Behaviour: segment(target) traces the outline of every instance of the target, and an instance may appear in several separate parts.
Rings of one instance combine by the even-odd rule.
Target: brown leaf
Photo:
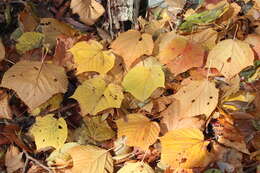
[[[9,105],[9,97],[7,93],[5,91],[1,90],[0,91],[0,118],[3,118],[12,119],[12,112]]]
[[[5,156],[5,166],[7,167],[7,171],[8,173],[12,173],[19,169],[24,167],[24,162],[22,161],[22,157],[23,153],[21,152],[19,152],[18,148],[13,145],[11,145],[8,149]]]

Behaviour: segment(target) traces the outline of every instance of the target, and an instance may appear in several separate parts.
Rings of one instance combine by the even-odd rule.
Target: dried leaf
[[[36,32],[26,32],[22,34],[21,37],[19,37],[17,41],[19,42],[16,44],[16,48],[18,52],[18,53],[23,54],[27,51],[40,47],[44,38],[44,35],[40,33]]]
[[[210,51],[208,57],[206,65],[206,67],[211,68],[217,68],[221,74],[222,74],[227,78],[229,79],[233,77],[245,68],[251,65],[253,65],[254,58],[254,54],[250,47],[248,43],[239,40],[235,40],[229,39],[220,42]]]
[[[209,81],[206,79],[202,80],[189,82],[187,85],[182,87],[174,96],[174,98],[178,100],[180,102],[179,115],[179,116],[184,117],[189,117],[203,114],[207,116],[208,117],[213,111],[216,107],[218,102],[218,89],[216,88],[214,83]]]
[[[19,151],[19,149],[13,145],[11,145],[8,149],[5,156],[5,164],[7,171],[7,173],[12,173],[24,167],[24,162],[22,160],[23,153]]]
[[[143,55],[151,55],[153,50],[154,45],[151,34],[145,34],[147,33],[141,34],[139,31],[135,30],[129,30],[126,32],[122,33],[111,43],[111,47],[115,53],[123,57],[125,63],[128,69],[135,60]]]
[[[41,64],[41,62],[33,61],[20,61],[10,68],[4,75],[2,80],[1,87],[9,88],[15,91],[24,103],[28,106],[31,111],[33,110],[45,102],[55,94],[58,93],[65,93],[67,89],[68,82],[67,77],[63,68],[52,64]]]
[[[126,145],[133,146],[139,147],[144,150],[147,150],[149,146],[156,142],[160,129],[159,125],[155,122],[151,122],[148,118],[141,114],[129,114],[127,117],[128,120],[126,121],[123,119],[116,120],[116,122],[118,129],[118,137],[125,136],[127,137]]]
[[[0,61],[2,61],[5,57],[5,48],[3,44],[1,38],[0,41]]]
[[[1,90],[0,93],[1,93],[0,100],[0,118],[3,118],[12,119],[12,113],[9,103],[9,97],[7,93],[5,91]]]
[[[84,82],[77,88],[75,92],[75,93],[70,97],[75,99],[79,102],[81,110],[83,116],[87,114],[95,115],[99,112],[109,108],[120,108],[123,98],[124,98],[121,87],[112,83],[106,83],[106,81],[100,76],[97,77],[92,79],[87,80]]]
[[[36,147],[37,145],[37,150],[47,147],[51,146],[57,149],[61,148],[65,142],[67,137],[68,132],[67,125],[64,119],[62,118],[56,119],[53,114],[49,114],[43,117],[36,117],[36,121],[32,128],[31,127],[31,132],[33,135],[35,139]]]
[[[73,55],[74,56],[74,60],[77,65],[77,74],[83,73],[84,72],[93,71],[97,72],[101,74],[105,74],[106,73],[113,68],[115,62],[115,58],[114,54],[110,51],[103,51],[103,45],[98,42],[94,40],[90,40],[87,42],[83,41],[79,42],[70,49],[69,50]]]
[[[105,11],[105,10],[102,5],[97,2],[94,0],[72,0],[70,6],[71,10],[72,8],[73,13],[78,13],[80,17],[80,20],[84,23],[88,25],[93,25],[97,20],[100,16],[102,16]]]
[[[207,165],[211,159],[209,154],[207,150],[207,146],[209,143],[209,141],[204,141],[204,137],[202,132],[198,129],[194,128],[183,128],[185,129],[181,129],[170,131],[167,133],[162,137],[160,139],[162,145],[161,160],[162,162],[169,165],[174,168],[188,168],[203,167],[207,166]]]
[[[144,101],[151,96],[151,95],[155,90],[156,89],[160,87],[164,87],[165,78],[161,66],[156,65],[158,66],[153,65],[155,66],[136,66],[129,71],[124,78],[122,84],[125,90],[129,92],[136,98],[141,101]]]
[[[113,173],[113,162],[112,157],[108,151],[94,146],[89,145],[83,146],[84,145],[79,145],[69,149],[68,153],[72,156],[73,164],[72,173]]]

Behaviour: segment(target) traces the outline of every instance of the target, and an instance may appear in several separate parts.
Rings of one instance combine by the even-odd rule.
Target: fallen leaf
[[[69,51],[73,54],[74,60],[77,65],[77,74],[83,73],[84,72],[93,71],[97,72],[101,74],[105,74],[106,73],[113,68],[115,62],[115,58],[114,54],[110,51],[104,51],[103,49],[103,45],[98,42],[94,40],[90,40],[87,42],[85,41],[79,42],[73,46],[73,47],[68,50]]]
[[[204,57],[205,51],[203,47],[200,44],[190,41],[186,38],[182,36],[177,36],[173,38],[173,39],[169,41],[169,37],[165,39],[168,41],[162,40],[159,46],[159,59],[161,63],[166,64],[166,65],[170,70],[170,71],[176,75],[177,75],[190,69],[190,68],[197,67],[201,67],[203,64]]]
[[[254,58],[254,54],[250,47],[248,43],[239,40],[235,40],[229,39],[228,40],[220,41],[209,53],[206,65],[207,68],[215,68],[219,70],[219,72],[229,79],[233,77],[245,68],[251,65],[253,65]]]
[[[137,163],[126,163],[120,170],[119,169],[117,173],[154,173],[153,169],[147,164],[145,163],[139,162],[135,162]]]
[[[179,116],[184,117],[189,117],[203,114],[207,117],[209,117],[216,107],[218,102],[218,94],[219,90],[215,87],[215,83],[211,82],[206,79],[202,80],[194,81],[191,81],[186,85],[181,88],[174,96],[174,98],[178,100],[180,102],[179,115]]]
[[[173,168],[191,168],[200,167],[202,168],[207,166],[210,160],[211,160],[210,155],[207,150],[207,146],[209,143],[209,141],[204,141],[204,136],[202,132],[198,129],[194,128],[183,128],[185,129],[181,129],[170,131],[160,138],[161,144],[162,144],[161,159],[162,163],[170,165]]]
[[[12,119],[12,115],[13,117],[12,113],[9,103],[9,96],[5,91],[1,90],[0,91],[1,95],[0,96],[0,118],[3,118]]]
[[[244,41],[252,46],[253,49],[256,53],[259,60],[260,58],[260,36],[257,34],[249,34]]]
[[[5,57],[5,48],[3,44],[1,38],[0,41],[0,61],[2,61]]]
[[[27,51],[40,47],[43,41],[44,37],[45,36],[41,33],[37,32],[25,32],[19,37],[16,44],[16,48],[18,52],[18,53],[23,54]]]
[[[24,162],[22,160],[23,153],[19,151],[19,149],[13,145],[11,145],[8,149],[5,155],[5,164],[7,171],[7,173],[12,173],[24,167]]]
[[[14,90],[25,104],[28,106],[31,111],[33,110],[45,102],[55,94],[58,93],[66,93],[67,89],[68,82],[67,77],[63,68],[52,64],[43,63],[35,61],[20,61],[10,68],[4,75],[2,80],[1,87],[3,87]]]
[[[88,145],[84,146],[85,145],[80,145],[72,148],[68,150],[68,152],[71,156],[73,161],[72,173],[113,173],[113,162],[112,157],[108,151],[95,146]]]
[[[96,22],[98,18],[102,16],[105,11],[104,7],[99,3],[94,0],[72,0],[70,5],[70,9],[71,7],[73,13],[78,13],[79,17],[80,15],[80,20],[84,23],[88,25],[92,25]]]
[[[161,66],[156,65],[158,66],[153,65],[155,66],[136,66],[129,71],[125,76],[122,83],[123,86],[126,91],[131,93],[134,97],[141,101],[144,101],[151,96],[151,95],[156,89],[160,87],[164,87],[165,78]]]
[[[23,31],[24,32],[30,32],[34,31],[36,27],[37,27],[39,23],[36,17],[29,12],[29,10],[25,10],[21,12],[20,11],[18,18],[19,24]]]
[[[124,98],[121,87],[118,85],[111,83],[108,84],[101,76],[98,76],[98,77],[84,81],[76,90],[74,94],[70,97],[75,99],[79,102],[81,110],[83,116],[87,114],[95,115],[99,112],[109,108],[120,108],[122,100]]]
[[[49,114],[43,117],[36,117],[36,121],[34,125],[32,127],[30,131],[34,137],[37,148],[37,150],[47,147],[51,146],[57,149],[59,149],[62,147],[66,140],[68,132],[67,125],[64,119],[60,118],[56,119],[53,114]]]
[[[151,122],[148,118],[141,114],[129,114],[127,117],[127,122],[123,119],[116,120],[117,128],[118,126],[118,137],[124,136],[128,137],[127,138],[126,144],[130,146],[140,147],[141,149],[145,150],[156,141],[159,134],[160,129],[159,125],[155,122]]]
[[[125,63],[128,69],[130,67],[135,60],[143,55],[151,55],[153,50],[154,45],[151,34],[145,34],[147,33],[141,34],[139,31],[135,30],[129,30],[126,32],[122,33],[112,42],[110,47],[112,48],[115,53],[123,57]]]

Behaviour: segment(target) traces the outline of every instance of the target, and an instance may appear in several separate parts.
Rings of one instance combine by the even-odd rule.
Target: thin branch
[[[109,21],[109,29],[111,38],[114,39],[113,26],[112,20],[111,9],[111,4],[110,0],[107,0],[107,6]]]

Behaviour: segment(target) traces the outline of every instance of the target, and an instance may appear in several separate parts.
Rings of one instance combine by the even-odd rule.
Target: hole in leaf
[[[62,126],[58,125],[58,128],[61,129],[62,129]]]

